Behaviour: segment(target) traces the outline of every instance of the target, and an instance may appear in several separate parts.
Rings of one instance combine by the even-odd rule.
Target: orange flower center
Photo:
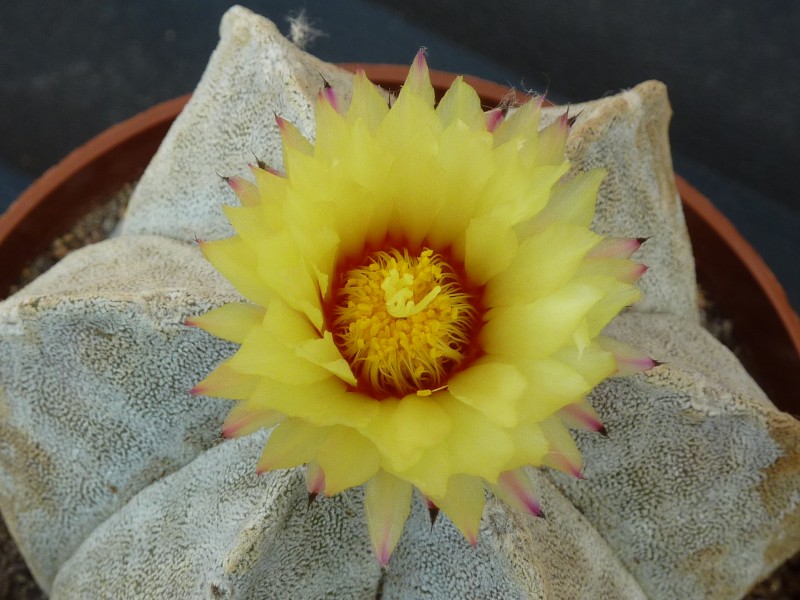
[[[363,264],[346,272],[335,296],[333,329],[338,346],[362,386],[378,397],[390,395],[401,397],[411,393],[426,396],[446,384],[447,376],[466,359],[473,330],[477,321],[477,312],[471,295],[465,292],[460,279],[448,263],[430,249],[425,249],[416,257],[409,256],[408,251],[391,250],[372,253]]]

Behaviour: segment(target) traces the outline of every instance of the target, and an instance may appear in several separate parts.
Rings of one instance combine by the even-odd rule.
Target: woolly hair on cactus
[[[563,180],[569,166],[563,151],[571,121],[566,115],[539,131],[540,99],[532,99],[508,115],[502,108],[484,112],[476,92],[458,77],[437,105],[424,54],[420,51],[396,100],[389,104],[362,72],[356,74],[349,106],[326,84],[316,103],[316,141],[309,143],[287,119],[275,117],[282,136],[285,173],[253,165],[253,180],[237,177],[227,179],[242,205],[224,209],[236,233],[232,238],[200,244],[206,257],[250,302],[225,305],[186,322],[241,345],[236,353],[193,388],[193,393],[237,400],[224,425],[225,436],[243,436],[262,428],[273,428],[257,468],[260,472],[305,465],[308,494],[329,496],[365,483],[366,518],[374,550],[381,564],[387,564],[408,517],[414,487],[424,496],[434,517],[441,509],[473,546],[476,542],[487,489],[509,504],[538,517],[542,510],[524,466],[547,466],[580,477],[583,463],[568,428],[605,431],[586,397],[596,384],[612,375],[649,369],[655,362],[638,351],[601,335],[602,329],[624,308],[640,298],[636,282],[646,269],[630,258],[643,240],[606,238],[590,230],[597,192],[605,173],[597,169]]]

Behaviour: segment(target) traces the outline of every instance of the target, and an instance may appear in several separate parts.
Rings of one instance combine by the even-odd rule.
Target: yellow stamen
[[[410,257],[407,251],[378,252],[370,256],[366,264],[348,271],[336,298],[334,329],[339,347],[361,384],[378,394],[401,396],[416,392],[427,395],[441,387],[449,373],[463,361],[477,312],[451,267],[430,249],[425,249],[416,257]]]

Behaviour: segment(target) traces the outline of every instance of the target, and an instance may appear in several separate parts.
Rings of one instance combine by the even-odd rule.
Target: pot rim
[[[0,217],[0,256],[4,257],[0,278],[0,298],[4,298],[26,264],[45,251],[50,241],[72,228],[77,220],[129,182],[139,178],[170,126],[191,96],[185,95],[159,104],[109,128],[74,150],[30,185]],[[760,317],[742,331],[744,345],[752,347],[757,360],[750,373],[783,411],[800,412],[796,392],[800,385],[800,320],[774,274],[728,219],[704,196],[681,177],[676,175],[676,182],[692,239],[700,235],[711,241],[709,248],[701,248],[693,243],[699,273],[719,272],[720,261],[731,263],[724,268],[732,279],[728,284],[709,290],[724,314],[756,314]],[[401,65],[347,63],[340,66],[350,71],[362,68],[373,81],[391,89],[399,89],[409,68]],[[509,95],[509,87],[472,76],[464,76],[465,81],[474,87],[483,100],[494,106]],[[456,76],[452,73],[430,70],[432,83],[439,92],[445,90]],[[748,290],[746,302],[736,302],[743,290]],[[527,95],[515,91],[515,101],[524,101]],[[737,333],[743,326],[741,321],[735,320]],[[117,159],[126,155],[125,164]]]

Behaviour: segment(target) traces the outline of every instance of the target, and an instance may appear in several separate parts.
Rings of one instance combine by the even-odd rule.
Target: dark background
[[[795,175],[800,165],[800,116],[800,2],[689,0],[659,3],[646,0],[535,0],[480,2],[469,0],[308,0],[304,1],[262,0],[244,3],[288,31],[287,17],[303,8],[313,25],[324,32],[309,49],[328,61],[408,63],[420,46],[427,46],[432,68],[472,74],[510,85],[544,91],[556,102],[580,101],[614,93],[651,77],[667,82],[675,114],[671,129],[675,167],[719,207],[759,251],[784,284],[795,307],[800,307],[800,202]],[[0,17],[0,211],[36,177],[71,150],[104,129],[156,103],[192,91],[218,39],[217,26],[229,0],[38,0],[1,0]]]

